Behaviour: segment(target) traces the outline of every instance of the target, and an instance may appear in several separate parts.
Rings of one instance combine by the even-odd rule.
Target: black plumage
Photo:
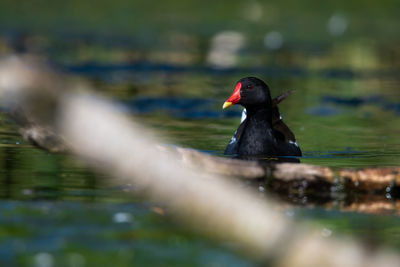
[[[248,77],[239,80],[232,95],[224,104],[224,108],[234,104],[239,104],[245,107],[245,116],[228,145],[225,151],[225,155],[236,155],[240,157],[257,156],[267,156],[271,157],[288,156],[294,156],[298,157],[302,155],[293,133],[283,121],[277,105],[289,95],[293,91],[289,91],[271,100],[269,87],[260,79],[253,77]]]

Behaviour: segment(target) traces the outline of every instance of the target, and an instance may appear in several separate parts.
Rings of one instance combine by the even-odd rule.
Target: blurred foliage
[[[378,38],[384,37],[386,41],[392,39],[398,40],[400,33],[398,17],[400,9],[400,2],[393,0],[371,1],[373,0],[357,1],[333,0],[321,2],[313,0],[297,1],[290,0],[272,1],[239,1],[219,0],[214,2],[173,0],[161,1],[151,1],[137,0],[133,1],[121,0],[109,1],[105,0],[91,1],[50,1],[46,0],[30,1],[19,1],[3,0],[0,4],[0,23],[2,28],[8,30],[34,30],[39,32],[64,33],[82,33],[99,34],[103,36],[124,35],[129,34],[135,37],[136,41],[148,44],[154,41],[161,41],[172,31],[206,37],[217,31],[231,29],[242,31],[249,34],[262,34],[271,29],[282,31],[288,41],[321,41],[330,39],[326,29],[327,20],[335,13],[340,13],[347,17],[350,23],[349,32],[345,36],[349,38],[368,37]]]
[[[314,67],[322,67],[327,63],[312,59],[318,54],[330,49],[329,67],[333,61],[366,66],[364,62],[376,59],[375,51],[370,50],[376,45],[383,46],[379,51],[388,60],[393,60],[393,56],[399,61],[399,48],[392,45],[400,40],[400,30],[398,18],[400,3],[395,0],[373,1],[325,1],[321,3],[315,0],[299,1],[258,1],[254,0],[244,1],[219,0],[214,2],[169,0],[165,1],[122,0],[110,1],[49,1],[45,0],[16,2],[8,0],[2,0],[0,4],[0,32],[6,41],[17,47],[23,42],[34,52],[44,52],[69,62],[77,59],[116,62],[145,59],[150,61],[194,64],[203,62],[213,36],[224,31],[236,31],[244,36],[245,46],[241,51],[243,56],[240,61],[241,65],[256,65],[265,64],[265,55],[260,58],[260,54],[267,54],[277,59],[268,58],[268,62],[279,62],[285,65],[309,64]],[[283,37],[283,47],[276,57],[274,51],[266,51],[264,44],[266,33],[277,32]],[[328,25],[333,22],[338,24],[339,31],[330,31]],[[312,53],[293,53],[304,50]],[[359,57],[363,58],[361,65]]]

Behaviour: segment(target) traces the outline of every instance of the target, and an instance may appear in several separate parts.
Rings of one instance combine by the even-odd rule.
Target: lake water
[[[18,30],[5,13],[1,16],[4,26],[0,40],[0,54],[6,54],[14,49],[29,50],[50,59],[54,66],[66,73],[80,77],[91,84],[99,93],[112,98],[122,111],[156,131],[163,144],[189,147],[220,157],[240,121],[241,108],[235,106],[227,110],[221,109],[223,103],[232,92],[237,79],[247,76],[257,76],[268,82],[273,97],[291,89],[296,91],[280,104],[280,110],[285,122],[294,132],[304,155],[300,162],[337,168],[357,168],[375,166],[400,166],[400,91],[399,74],[400,50],[396,42],[376,43],[373,38],[330,42],[314,39],[310,36],[301,37],[298,41],[281,39],[277,33],[261,38],[253,38],[244,45],[240,45],[240,35],[229,35],[239,43],[239,49],[231,51],[235,58],[232,64],[217,66],[207,58],[212,46],[212,34],[196,24],[193,35],[178,32],[142,32],[137,25],[131,30],[140,37],[128,38],[132,32],[105,33],[96,31],[95,37],[78,31],[77,21],[73,32],[61,31],[49,38],[46,31],[50,31],[51,12],[47,12],[46,20],[42,18],[31,27],[41,29],[40,35]],[[13,123],[2,109],[0,122],[0,266],[109,266],[111,261],[114,266],[254,266],[258,264],[237,253],[227,244],[217,244],[168,219],[159,203],[150,203],[134,194],[135,188],[130,185],[115,186],[108,182],[108,177],[91,171],[82,163],[70,156],[49,154],[34,147],[22,139]],[[288,217],[320,227],[323,235],[334,236],[348,234],[364,240],[370,245],[385,245],[400,251],[399,194],[393,189],[373,195],[333,193],[328,199],[315,201],[308,195],[278,196]],[[340,23],[332,28],[334,33],[342,30],[343,18],[340,14],[330,19]],[[152,20],[149,27],[164,29],[158,20]],[[170,27],[183,24],[176,17]],[[216,17],[209,17],[215,25],[219,25]],[[262,28],[255,27],[252,33],[259,33]],[[366,203],[367,208],[361,209],[359,203]],[[282,26],[290,33],[290,26]],[[230,25],[236,25],[234,20],[229,20]],[[221,11],[227,21],[229,16]],[[192,19],[198,24],[198,17]],[[100,23],[94,19],[91,23]]]

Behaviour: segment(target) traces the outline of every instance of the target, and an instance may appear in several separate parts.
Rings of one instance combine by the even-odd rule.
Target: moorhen
[[[283,121],[278,109],[277,105],[289,95],[293,91],[289,91],[277,97],[272,100],[269,88],[266,83],[259,79],[254,77],[246,77],[237,82],[232,95],[226,101],[223,105],[223,109],[235,104],[240,104],[245,108],[242,114],[241,124],[235,132],[225,151],[224,155],[234,155],[240,157],[270,157],[291,156],[300,157],[302,153],[297,143],[293,133]]]

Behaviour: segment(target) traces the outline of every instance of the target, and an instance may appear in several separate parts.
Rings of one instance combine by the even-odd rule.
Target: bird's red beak
[[[242,85],[239,81],[236,85],[234,90],[231,96],[225,101],[223,105],[223,109],[227,108],[239,102],[240,98],[240,90]]]

